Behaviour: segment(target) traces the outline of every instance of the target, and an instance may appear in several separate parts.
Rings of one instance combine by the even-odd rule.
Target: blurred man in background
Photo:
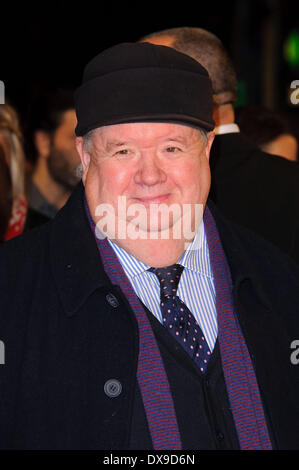
[[[73,92],[69,90],[55,90],[44,94],[34,102],[28,119],[29,125],[28,132],[31,144],[30,154],[35,151],[36,157],[36,162],[32,172],[28,188],[29,206],[50,218],[54,217],[56,213],[66,202],[72,190],[78,181],[77,168],[79,160],[75,145],[75,135],[76,117],[73,100]]]
[[[280,156],[292,161],[297,161],[298,157],[298,143],[294,134],[290,128],[286,119],[278,113],[266,107],[254,105],[250,105],[248,106],[240,106],[235,109],[235,119],[242,133],[251,141],[253,145],[257,145],[263,151],[273,155]]]

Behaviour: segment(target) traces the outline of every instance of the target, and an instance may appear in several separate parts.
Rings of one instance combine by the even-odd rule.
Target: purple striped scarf
[[[207,207],[204,213],[204,220],[216,292],[216,303],[218,327],[218,334],[222,366],[230,403],[241,449],[251,450],[272,449],[269,437],[255,374],[244,339],[232,306],[230,275],[229,269],[214,220]],[[156,340],[146,314],[114,251],[106,239],[100,240],[96,237],[97,244],[103,263],[105,271],[113,284],[118,284],[128,300],[137,320],[139,332],[139,353],[137,373],[137,378],[140,389],[154,449],[159,450],[180,450],[182,446],[175,411],[167,377]],[[95,233],[95,225],[90,215],[87,203],[84,204],[92,228]]]
[[[231,291],[231,283],[230,272],[223,248],[218,233],[215,222],[207,207],[204,213],[204,220],[215,287],[218,330],[218,336],[222,366],[231,407],[241,449],[248,450],[268,450],[272,449],[255,374],[248,350],[238,322],[237,317],[234,313]]]

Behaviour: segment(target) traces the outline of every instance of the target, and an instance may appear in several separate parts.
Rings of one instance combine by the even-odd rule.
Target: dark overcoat
[[[66,205],[52,221],[2,245],[0,251],[0,339],[5,346],[5,363],[0,365],[0,449],[128,449],[138,355],[138,330],[135,318],[118,286],[111,285],[103,269],[94,237],[85,214],[83,203],[83,187],[80,183]],[[277,447],[281,449],[299,449],[299,365],[290,357],[296,353],[291,347],[292,342],[299,339],[299,315],[298,268],[289,258],[251,233],[227,223],[212,205],[211,206],[232,273],[235,306],[252,360]],[[109,379],[117,379],[122,385],[120,396],[112,397],[105,393],[104,386]],[[111,292],[118,302],[112,302]]]
[[[230,220],[254,231],[290,255],[299,265],[299,163],[290,161],[284,158],[267,154],[247,141],[241,133],[229,133],[231,134],[216,135],[211,149],[210,160],[212,179],[210,197],[225,216]]]

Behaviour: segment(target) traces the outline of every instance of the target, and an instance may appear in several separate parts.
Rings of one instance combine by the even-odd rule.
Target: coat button
[[[106,295],[106,299],[109,304],[114,308],[117,308],[119,305],[119,303],[116,297],[111,293],[110,293]]]
[[[104,391],[107,396],[111,398],[112,398],[116,397],[120,395],[122,391],[122,386],[120,382],[116,379],[109,379],[104,385]]]

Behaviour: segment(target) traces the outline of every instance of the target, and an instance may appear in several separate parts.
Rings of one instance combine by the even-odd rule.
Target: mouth
[[[136,197],[132,199],[135,201],[137,202],[135,203],[145,204],[143,205],[156,204],[160,204],[165,202],[169,199],[170,195],[170,193],[166,194],[160,195],[157,196],[145,197]]]

